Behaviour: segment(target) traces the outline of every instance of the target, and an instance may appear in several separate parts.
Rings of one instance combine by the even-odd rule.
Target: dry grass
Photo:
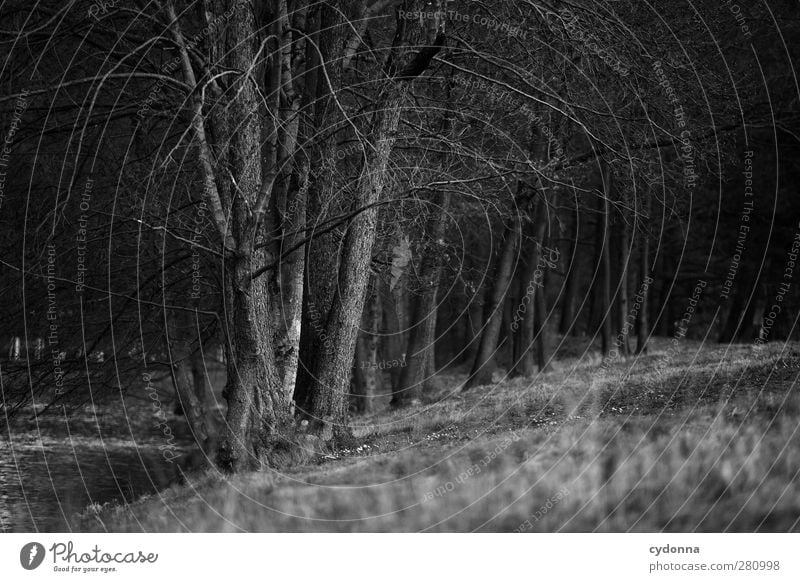
[[[226,479],[210,471],[131,506],[87,510],[77,523],[81,529],[123,531],[800,531],[800,396],[794,384],[800,367],[800,353],[792,346],[770,347],[757,352],[748,347],[702,349],[690,343],[667,362],[665,348],[637,361],[613,363],[600,373],[597,362],[576,358],[563,363],[557,372],[531,379],[517,379],[455,395],[416,410],[377,414],[354,423],[356,446],[336,453],[337,458],[277,475],[268,471]]]

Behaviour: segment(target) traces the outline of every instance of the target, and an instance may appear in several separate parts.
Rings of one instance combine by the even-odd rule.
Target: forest
[[[759,463],[783,467],[775,485],[778,516],[749,517],[733,529],[797,531],[800,517],[796,423],[800,405],[796,390],[800,263],[800,86],[796,77],[800,15],[792,0],[667,2],[555,0],[170,0],[30,2],[11,0],[0,4],[0,429],[9,452],[23,433],[62,447],[66,432],[148,447],[177,474],[160,485],[218,487],[253,474],[268,475],[271,494],[345,473],[337,483],[367,485],[349,461],[411,455],[420,442],[481,443],[481,451],[447,469],[449,478],[416,486],[414,499],[376,497],[369,516],[414,502],[447,503],[440,516],[369,526],[385,530],[422,529],[484,497],[464,491],[499,468],[533,484],[540,471],[514,472],[512,457],[528,462],[536,441],[553,430],[592,432],[583,454],[609,450],[603,425],[613,414],[652,437],[657,459],[675,443],[659,441],[661,432],[688,439],[688,456],[707,464],[697,480],[715,491],[710,511],[727,495],[758,494],[727,475],[723,459],[702,456],[714,448],[674,419],[707,406],[703,422],[735,444],[758,435],[717,423],[736,419],[755,432],[767,417],[773,447]],[[645,506],[623,507],[630,494],[592,511],[579,505],[581,487],[564,485],[584,464],[559,467],[539,502],[507,518],[495,506],[443,530],[631,529]],[[655,529],[724,528],[726,517],[704,525],[679,517],[677,497],[663,496],[664,516],[645,522]],[[245,529],[314,530],[321,524],[249,520],[244,504],[231,518]],[[210,508],[201,520],[147,521],[147,529],[216,530]],[[83,517],[85,528],[136,529],[142,524],[101,513]],[[384,474],[369,463],[363,475],[414,479],[415,462],[405,457]],[[636,490],[635,470],[603,466],[598,488],[619,477]],[[119,493],[96,502],[134,500],[114,476]],[[418,453],[433,465],[446,457],[444,450]],[[547,498],[566,513],[536,510]],[[16,508],[0,511],[13,525]]]

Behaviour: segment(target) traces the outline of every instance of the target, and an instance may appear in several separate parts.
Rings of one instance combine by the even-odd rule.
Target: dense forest
[[[30,2],[13,0],[0,4],[0,330],[3,416],[70,414],[89,403],[120,408],[144,400],[164,416],[183,415],[202,458],[228,473],[280,465],[353,443],[353,422],[385,409],[411,415],[429,405],[509,378],[540,378],[578,351],[596,354],[596,375],[615,363],[645,356],[654,338],[666,338],[676,347],[688,340],[759,345],[799,338],[800,200],[797,196],[800,114],[795,68],[800,20],[794,0],[771,0],[767,3],[510,0],[502,2],[396,0],[177,0]],[[463,370],[464,382],[443,387],[440,373]]]

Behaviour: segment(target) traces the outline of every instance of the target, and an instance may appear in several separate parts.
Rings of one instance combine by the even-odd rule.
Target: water
[[[92,504],[102,504],[108,502],[129,502],[144,494],[153,494],[175,480],[177,472],[175,464],[167,462],[154,444],[138,446],[131,442],[117,439],[109,440],[86,436],[61,437],[39,436],[34,432],[12,434],[10,440],[0,439],[0,532],[61,532],[72,531],[73,516]]]

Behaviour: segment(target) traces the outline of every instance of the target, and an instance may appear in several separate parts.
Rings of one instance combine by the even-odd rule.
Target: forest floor
[[[800,368],[800,346],[793,344],[761,347],[705,345],[656,339],[646,356],[602,364],[596,355],[560,358],[551,372],[459,392],[464,374],[439,374],[436,394],[420,408],[385,412],[353,419],[354,445],[280,474],[272,470],[225,477],[212,470],[192,475],[183,483],[129,505],[92,507],[76,520],[77,529],[99,531],[650,531],[800,531],[800,396],[796,382]]]

